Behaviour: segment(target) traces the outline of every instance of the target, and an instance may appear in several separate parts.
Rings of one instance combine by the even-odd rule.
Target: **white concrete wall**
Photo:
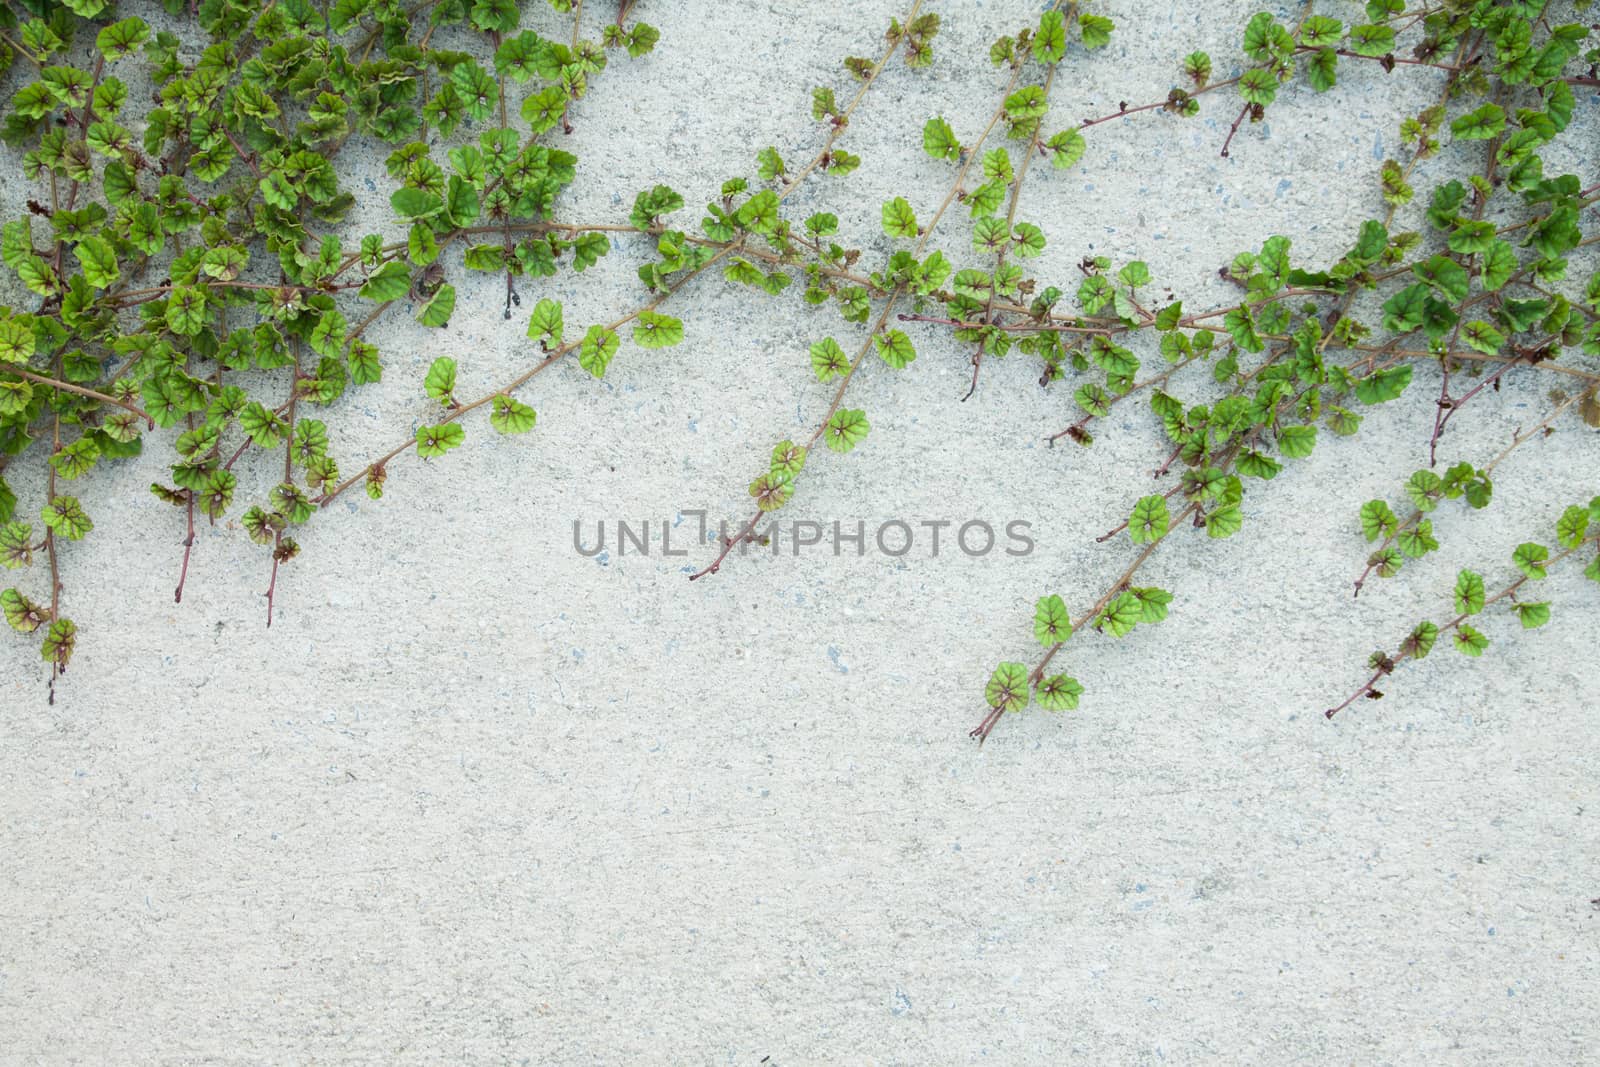
[[[1145,404],[1120,405],[1087,452],[1040,441],[1075,418],[1068,389],[1038,390],[1028,357],[992,362],[966,404],[966,353],[930,327],[910,327],[920,358],[902,374],[873,363],[851,390],[874,430],[855,455],[815,457],[788,519],[1028,519],[1039,544],[1030,558],[748,558],[691,587],[682,571],[710,556],[586,559],[571,549],[573,519],[671,519],[689,508],[737,518],[775,440],[808,431],[832,393],[810,377],[805,348],[824,334],[858,344],[861,331],[789,294],[762,300],[705,277],[672,302],[688,340],[662,353],[625,346],[603,383],[562,364],[524,395],[541,417],[533,435],[503,440],[472,418],[466,447],[440,461],[397,460],[381,504],[355,494],[310,526],[281,580],[275,626],[262,628],[268,557],[230,523],[201,534],[184,604],[173,605],[182,516],[135,488],[162,477],[167,448],[97,471],[77,487],[98,528],[64,552],[65,605],[83,639],[53,708],[33,644],[0,639],[0,1062],[506,1063],[1430,1062],[1577,1062],[1593,1056],[1600,914],[1596,587],[1569,571],[1548,580],[1560,625],[1529,635],[1497,616],[1482,662],[1442,649],[1330,725],[1319,713],[1360,683],[1366,653],[1445,610],[1458,566],[1505,577],[1515,543],[1549,536],[1560,507],[1598,492],[1595,434],[1572,419],[1507,461],[1489,511],[1441,510],[1442,551],[1351,602],[1348,583],[1365,558],[1355,511],[1423,464],[1438,379],[1424,367],[1409,394],[1248,496],[1243,534],[1224,543],[1176,535],[1149,564],[1149,579],[1177,593],[1170,620],[1121,641],[1081,634],[1058,659],[1089,689],[1078,713],[1012,716],[982,750],[967,739],[995,661],[1033,657],[1032,600],[1057,591],[1081,611],[1128,562],[1129,545],[1092,539],[1125,516],[1163,450]],[[1438,92],[1437,75],[1347,65],[1331,94],[1292,90],[1220,160],[1232,98],[1209,99],[1199,120],[1148,115],[1095,128],[1085,161],[1065,174],[1034,168],[1018,212],[1049,235],[1036,275],[1069,285],[1084,254],[1141,259],[1193,309],[1224,300],[1219,263],[1281,231],[1313,263],[1340,253],[1378,204],[1375,178],[1400,123]],[[642,3],[663,41],[647,60],[613,63],[575,113],[579,177],[560,205],[564,220],[621,221],[638,189],[666,181],[697,207],[769,143],[799,162],[818,146],[808,96],[846,54],[872,54],[895,4],[696,3]],[[1038,4],[947,2],[933,69],[887,73],[840,144],[865,160],[848,179],[820,178],[792,200],[795,216],[832,209],[870,262],[885,252],[878,207],[898,193],[928,217],[951,173],[921,152],[922,122],[942,112],[969,141],[1004,84],[985,57],[989,41],[1036,16]],[[450,258],[461,298],[449,331],[431,334],[395,313],[372,331],[387,361],[383,385],[353,392],[327,416],[337,456],[350,472],[431,415],[419,382],[434,355],[460,359],[463,394],[478,395],[529,365],[526,312],[503,322],[499,279],[465,276]],[[1250,4],[1170,5],[1119,3],[1111,48],[1070,58],[1053,91],[1053,126],[1164,94],[1182,53],[1205,47],[1229,75]],[[1549,378],[1517,372],[1458,417],[1441,455],[1483,462],[1546,409]],[[607,321],[638,304],[643,241],[625,238],[593,273],[522,290],[565,300],[569,325]],[[350,150],[344,181],[378,190],[351,233],[388,218],[381,150]],[[1594,179],[1594,93],[1563,140],[1567,168]],[[934,243],[965,259],[968,224],[952,214]],[[5,216],[32,194],[5,153]],[[1462,169],[1449,155],[1420,169],[1419,189]],[[241,501],[276,479],[264,465],[244,471]],[[40,472],[24,464],[6,475],[36,502]]]

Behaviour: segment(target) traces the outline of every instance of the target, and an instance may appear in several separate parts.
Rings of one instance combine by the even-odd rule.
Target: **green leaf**
[[[1439,543],[1433,535],[1432,521],[1421,521],[1414,526],[1401,531],[1395,541],[1401,551],[1407,558],[1418,558],[1439,548]]]
[[[452,422],[434,426],[420,426],[416,432],[416,446],[418,457],[431,458],[441,456],[450,450],[460,446],[464,439],[464,429],[457,423]]]
[[[427,327],[442,327],[447,324],[455,306],[456,292],[452,284],[443,284],[418,311],[416,317],[418,322]]]
[[[403,262],[395,260],[385,264],[369,276],[358,292],[361,297],[380,302],[386,302],[399,299],[407,293],[411,284],[410,271]]]
[[[1028,86],[1013,93],[1004,99],[1003,106],[1007,117],[1014,123],[1018,124],[1042,118],[1048,110],[1047,100],[1041,86]]]
[[[1395,42],[1395,32],[1390,26],[1369,24],[1353,26],[1350,31],[1349,40],[1351,49],[1361,56],[1372,58],[1381,57],[1393,51]]]
[[[1312,426],[1301,425],[1284,427],[1278,432],[1278,444],[1283,455],[1292,458],[1304,458],[1312,454],[1316,444],[1317,430]]]
[[[142,18],[131,17],[109,25],[100,30],[96,38],[96,46],[108,61],[114,61],[128,55],[145,42],[149,35],[148,26]]]
[[[1174,598],[1169,591],[1154,587],[1134,587],[1128,591],[1140,602],[1143,613],[1141,622],[1148,624],[1160,623],[1168,617],[1168,606]]]
[[[1412,377],[1413,369],[1408,363],[1400,366],[1377,372],[1357,382],[1355,388],[1356,397],[1365,404],[1372,405],[1382,403],[1398,398],[1409,384]]]
[[[1043,145],[1044,150],[1050,155],[1052,168],[1059,170],[1068,169],[1081,159],[1085,152],[1087,143],[1081,133],[1074,129],[1067,129],[1052,135]]]
[[[560,86],[552,85],[525,99],[521,108],[521,115],[529,124],[535,134],[542,134],[557,125],[566,109],[568,97],[566,93]]]
[[[1550,602],[1541,602],[1537,603],[1519,602],[1513,606],[1519,617],[1523,629],[1533,629],[1542,626],[1549,621],[1551,614]]]
[[[70,662],[76,645],[77,628],[70,620],[62,618],[52,622],[41,645],[41,657],[63,668]]]
[[[1032,41],[1032,52],[1036,61],[1046,65],[1060,62],[1066,52],[1066,23],[1065,16],[1060,10],[1051,10],[1044,13]]]
[[[748,494],[757,500],[758,509],[763,512],[769,512],[781,508],[791,499],[794,489],[792,479],[769,470],[752,481],[748,487]]]
[[[1048,711],[1076,710],[1085,688],[1075,679],[1063,674],[1056,674],[1044,681],[1037,687],[1037,694],[1041,707]]]
[[[1269,70],[1257,67],[1248,69],[1240,76],[1238,84],[1241,97],[1249,104],[1265,107],[1271,104],[1275,98],[1278,85],[1277,77]]]
[[[91,470],[100,457],[100,451],[92,438],[80,437],[77,441],[50,456],[50,462],[60,476],[70,480],[74,480]]]
[[[1078,20],[1081,41],[1087,49],[1094,50],[1109,45],[1114,26],[1113,20],[1104,16],[1089,14],[1080,14]]]
[[[49,619],[49,609],[31,600],[14,588],[6,588],[0,595],[0,607],[3,611],[8,624],[15,630],[22,633],[31,633],[35,631]]]
[[[82,268],[84,276],[91,286],[101,289],[107,288],[116,282],[120,275],[115,249],[108,240],[98,236],[88,236],[74,247],[74,254]]]
[[[1469,625],[1462,623],[1456,627],[1454,638],[1455,648],[1464,654],[1473,657],[1480,657],[1489,644],[1489,640],[1481,633]]]
[[[201,260],[201,267],[208,276],[223,281],[231,281],[237,279],[248,261],[248,254],[242,249],[230,245],[208,249]]]
[[[17,522],[7,522],[0,526],[0,565],[7,569],[18,569],[30,565],[32,560],[32,538],[33,528],[29,524]]]
[[[1497,291],[1506,284],[1517,269],[1518,263],[1514,250],[1508,241],[1496,239],[1482,252],[1480,269],[1483,288],[1488,291]]]
[[[765,235],[773,233],[777,227],[779,200],[777,194],[771,190],[761,190],[735,212],[735,220],[739,225],[752,232]]]
[[[11,363],[26,363],[36,349],[36,336],[34,328],[26,319],[0,318],[0,362]]]
[[[41,509],[41,516],[46,526],[57,534],[71,541],[80,540],[93,529],[93,523],[76,497],[58,496]]]
[[[1499,105],[1488,103],[1454,120],[1451,124],[1452,136],[1458,140],[1486,140],[1494,138],[1505,130],[1505,112]]]
[[[295,425],[291,441],[291,453],[298,464],[306,466],[327,456],[329,445],[329,439],[325,423],[314,419],[299,419]]]
[[[642,311],[632,334],[634,342],[644,348],[651,349],[671,347],[682,342],[684,335],[683,323],[678,318],[650,311]]]
[[[1010,241],[1009,229],[1004,219],[993,217],[980,219],[974,224],[972,240],[975,249],[986,254],[998,256],[1006,250]]]
[[[1242,510],[1236,505],[1229,505],[1212,511],[1205,516],[1205,524],[1208,537],[1215,539],[1230,537],[1242,528]]]
[[[1015,254],[1021,258],[1032,258],[1041,255],[1046,245],[1045,236],[1039,228],[1029,223],[1023,222],[1016,225],[1012,236]]]
[[[1374,541],[1380,537],[1390,537],[1398,530],[1399,519],[1384,501],[1374,499],[1363,505],[1360,511],[1360,521],[1363,534],[1368,543]]]
[[[1383,305],[1385,315],[1383,324],[1385,329],[1397,333],[1411,332],[1421,326],[1425,320],[1428,295],[1426,284],[1417,283],[1395,292]]]
[[[175,333],[191,337],[199,333],[205,324],[206,300],[203,290],[175,285],[167,300],[165,319],[167,326]]]
[[[923,129],[923,145],[926,152],[931,158],[958,161],[961,154],[961,146],[948,122],[943,118],[937,116],[927,121]]]
[[[1546,577],[1546,565],[1549,558],[1549,551],[1543,546],[1536,543],[1526,542],[1518,545],[1513,554],[1513,561],[1517,568],[1529,579],[1539,580]]]
[[[896,329],[875,336],[874,341],[879,355],[886,364],[895,369],[902,369],[916,358],[916,352],[909,337],[902,331]]]
[[[908,202],[903,197],[897,197],[882,206],[882,223],[884,232],[890,237],[903,238],[916,238],[919,232],[915,215]]]
[[[666,185],[656,185],[651,190],[637,194],[630,216],[630,222],[636,229],[647,230],[656,224],[660,217],[682,208],[684,204],[683,197]],[[774,208],[776,199],[774,194]]]
[[[849,367],[849,360],[833,338],[829,337],[810,345],[810,355],[812,368],[820,382],[826,382],[847,372]]]
[[[284,482],[275,486],[269,493],[269,498],[277,513],[288,521],[297,525],[302,524],[310,519],[315,509],[304,489],[290,482]],[[418,430],[419,442],[422,431]],[[423,453],[419,446],[419,455]]]
[[[762,180],[771,181],[786,173],[784,165],[780,155],[774,147],[769,146],[758,152],[758,175]]]
[[[1437,503],[1443,493],[1443,481],[1431,471],[1423,469],[1414,472],[1406,484],[1405,488],[1408,496],[1419,511],[1425,513],[1432,512],[1437,507]]]
[[[1438,626],[1430,621],[1425,621],[1418,624],[1401,643],[1401,654],[1414,659],[1423,659],[1430,653],[1436,642],[1440,632]]]
[[[432,362],[425,378],[424,386],[428,396],[439,402],[447,408],[457,407],[453,393],[456,385],[457,365],[455,360],[447,357],[438,357]]]
[[[1461,337],[1469,347],[1490,355],[1498,353],[1505,343],[1506,337],[1491,324],[1482,320],[1475,320],[1462,327]]]
[[[1460,570],[1454,590],[1454,604],[1456,612],[1463,615],[1475,615],[1482,611],[1485,605],[1485,586],[1481,576],[1471,570]]]
[[[990,708],[1004,712],[1019,711],[1026,707],[1029,699],[1027,669],[1023,664],[1014,662],[1002,662],[996,667],[985,688],[985,698]]]
[[[823,438],[825,443],[830,450],[842,453],[849,453],[869,434],[870,426],[864,412],[860,410],[844,409],[836,412],[826,422]]]
[[[1557,522],[1557,540],[1564,548],[1576,548],[1584,539],[1590,524],[1590,517],[1588,509],[1574,505],[1567,508]]]
[[[1466,299],[1470,286],[1470,277],[1465,269],[1447,256],[1435,255],[1427,260],[1414,265],[1412,269],[1416,277],[1438,290],[1455,303]]]
[[[412,222],[429,218],[439,214],[444,209],[444,199],[436,193],[410,187],[402,187],[391,194],[391,205],[402,222]]]
[[[542,348],[547,351],[560,346],[564,333],[563,307],[559,302],[548,299],[541,299],[535,307],[531,316],[527,332],[530,338],[539,342]]]
[[[1130,632],[1144,618],[1144,608],[1138,597],[1125,590],[1107,604],[1095,621],[1095,627],[1103,632],[1108,631],[1114,636],[1120,638]]]
[[[1165,537],[1170,527],[1170,514],[1165,498],[1159,495],[1150,495],[1142,498],[1136,503],[1129,520],[1129,536],[1134,543],[1154,543]]]
[[[614,332],[602,326],[594,325],[589,328],[581,344],[579,355],[579,364],[596,378],[602,378],[620,345],[620,340]]]
[[[532,430],[536,422],[536,413],[533,408],[509,396],[503,394],[494,396],[490,424],[498,432],[504,434],[522,434]]]
[[[1036,603],[1034,630],[1036,639],[1047,648],[1066,641],[1072,635],[1072,629],[1068,608],[1060,596],[1052,594],[1041,598]]]
[[[574,269],[581,273],[608,253],[610,249],[609,241],[603,233],[590,231],[580,234],[574,241],[572,247],[574,255]]]
[[[771,457],[770,469],[775,475],[785,478],[792,479],[800,473],[804,466],[807,456],[807,449],[797,445],[791,440],[786,439],[774,447]]]

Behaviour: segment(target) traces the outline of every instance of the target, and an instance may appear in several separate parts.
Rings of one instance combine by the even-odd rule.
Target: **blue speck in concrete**
[[[609,551],[602,551],[595,557],[598,564],[605,566],[609,565]]]
[[[837,671],[842,674],[849,674],[849,668],[841,662],[841,654],[839,649],[835,646],[830,645],[827,650],[827,654]]]
[[[895,991],[891,1008],[891,1014],[897,1017],[905,1015],[910,1010],[912,1005],[910,1000],[903,990],[897,987]]]
[[[1281,198],[1292,186],[1292,182],[1288,179],[1281,179],[1277,186],[1275,195]]]
[[[579,648],[573,648],[571,655],[575,662],[582,662],[585,657],[585,653],[583,649]]]
[[[1383,147],[1382,137],[1381,133],[1375,133],[1372,155],[1375,160],[1382,162],[1385,158]]]

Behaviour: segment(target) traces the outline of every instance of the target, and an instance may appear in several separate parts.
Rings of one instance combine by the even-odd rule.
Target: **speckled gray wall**
[[[625,346],[603,382],[561,364],[525,395],[541,414],[533,435],[501,440],[473,419],[466,446],[440,462],[397,461],[384,502],[352,497],[310,527],[281,581],[275,626],[262,628],[266,557],[230,523],[201,533],[183,606],[171,603],[183,529],[174,511],[126,487],[162,478],[163,448],[79,483],[98,528],[66,554],[67,598],[84,640],[53,708],[32,646],[0,640],[0,1063],[689,1063],[1576,1062],[1593,1057],[1600,929],[1597,595],[1572,573],[1548,581],[1565,625],[1529,636],[1497,618],[1482,662],[1437,655],[1395,677],[1388,696],[1329,724],[1319,712],[1359,683],[1366,654],[1445,606],[1457,565],[1504,573],[1510,547],[1547,530],[1562,504],[1597,493],[1596,435],[1573,420],[1506,462],[1492,509],[1448,515],[1447,550],[1352,603],[1356,509],[1423,463],[1436,377],[1249,496],[1244,534],[1224,543],[1177,536],[1150,562],[1150,579],[1177,592],[1170,621],[1121,641],[1076,639],[1062,655],[1089,691],[1076,714],[1013,716],[981,751],[965,738],[993,663],[1029,655],[1033,598],[1054,590],[1081,607],[1125,566],[1128,545],[1092,539],[1124,516],[1158,457],[1158,429],[1141,403],[1120,407],[1088,451],[1042,444],[1073,417],[1065,390],[1041,391],[1026,357],[990,363],[969,402],[965,352],[923,327],[907,372],[869,365],[851,392],[874,426],[862,450],[816,461],[789,516],[820,521],[1029,520],[1038,546],[1030,557],[753,556],[690,586],[679,558],[576,554],[572,521],[740,515],[774,440],[807,431],[830,395],[809,376],[806,346],[826,333],[859,344],[858,330],[787,295],[759,300],[708,277],[674,300],[687,342],[659,353]],[[1338,254],[1377,207],[1374,179],[1401,120],[1439,91],[1435,76],[1361,66],[1324,97],[1293,90],[1221,160],[1227,101],[1186,123],[1158,114],[1101,125],[1076,169],[1032,171],[1018,213],[1048,233],[1040,277],[1069,280],[1083,254],[1141,258],[1194,308],[1223,299],[1218,263],[1280,231],[1312,262]],[[639,189],[665,181],[697,205],[769,143],[798,160],[817,148],[808,97],[846,54],[869,54],[896,4],[733,3],[642,3],[663,42],[650,58],[613,65],[574,114],[578,178],[560,204],[563,219],[619,221]],[[933,5],[947,17],[932,69],[884,76],[841,143],[864,160],[848,179],[818,179],[791,199],[795,215],[833,209],[845,234],[880,256],[879,204],[900,193],[929,216],[950,174],[921,151],[922,122],[941,112],[969,139],[1003,84],[985,50],[1039,5],[963,0]],[[393,314],[371,333],[388,358],[383,384],[350,394],[327,418],[337,455],[353,470],[427,416],[419,380],[436,354],[460,359],[463,394],[478,395],[528,365],[525,313],[503,322],[499,280],[461,276],[457,317],[439,334]],[[1183,5],[1127,0],[1108,50],[1068,61],[1052,96],[1061,123],[1165,94],[1178,56],[1205,47],[1228,74],[1251,3]],[[1504,389],[1464,412],[1442,453],[1482,462],[1544,411],[1547,380],[1508,374]],[[587,276],[549,282],[572,324],[607,321],[637,305],[643,243],[627,238]],[[1600,109],[1588,94],[1558,162],[1593,179]],[[344,153],[353,189],[387,191],[379,148]],[[0,169],[6,218],[31,194],[8,152]],[[352,232],[387,224],[386,198],[372,194]],[[969,223],[952,215],[933,245],[964,250]],[[7,472],[27,499],[41,479],[27,464]],[[1419,169],[1421,188],[1452,171],[1445,159]]]

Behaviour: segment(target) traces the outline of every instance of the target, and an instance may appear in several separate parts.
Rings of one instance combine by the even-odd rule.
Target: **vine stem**
[[[294,359],[291,369],[290,395],[287,402],[287,414],[288,430],[285,443],[284,482],[293,484],[293,448],[295,415],[300,376],[300,352],[297,340],[292,347]],[[271,575],[266,593],[267,611],[266,625],[269,629],[272,624],[277,579],[281,563],[283,532],[280,528],[274,535]]]
[[[814,171],[826,157],[857,106],[899,46],[898,39],[891,43],[836,122],[823,147],[778,196],[780,201],[796,191],[805,177]],[[573,341],[558,347],[533,367],[500,389],[451,410],[442,421],[453,422],[502,395],[509,395],[569,353],[581,347],[581,341]],[[719,249],[710,259],[674,282],[656,299],[618,319],[605,328],[613,332],[658,307],[685,285],[728,254],[745,250],[747,238],[742,238]],[[369,473],[381,470],[392,460],[417,445],[413,437],[397,445],[377,460],[363,468],[362,473],[347,479],[317,500],[319,509],[326,507]],[[352,336],[359,335],[388,305],[379,306],[357,329]],[[907,16],[908,24],[920,8],[923,0],[916,0]],[[624,4],[619,10],[619,23],[625,16],[628,5]],[[451,240],[463,231],[450,234]]]
[[[1005,222],[1006,234],[1012,234],[1023,184],[1034,159],[1039,145],[1040,124],[1030,136],[1012,185]],[[972,375],[968,393],[961,398],[963,403],[975,393],[981,369],[986,342],[981,337],[972,358]],[[1059,63],[1050,63],[1042,89],[1046,106],[1059,67]],[[997,287],[991,285],[984,316],[985,322],[992,323],[995,317],[994,312]],[[1009,240],[998,252],[993,274],[997,275],[1004,267],[1010,249]]]
[[[142,409],[133,404],[90,389],[50,377],[37,374],[17,366],[7,365],[4,369],[5,373],[15,375],[29,381],[119,407],[145,420],[152,430],[155,424],[153,418]]]
[[[1585,393],[1579,392],[1569,396],[1562,401],[1546,416],[1525,432],[1515,433],[1510,443],[1480,470],[1487,477],[1513,452],[1523,444],[1541,434],[1557,420],[1563,413],[1582,400]],[[1422,520],[1425,514],[1421,509],[1414,509],[1374,551],[1366,566],[1354,583],[1353,599],[1358,597],[1366,581],[1378,565],[1373,560],[1398,540],[1400,534],[1414,526]]]
[[[1418,658],[1412,649],[1403,649],[1397,656],[1378,667],[1368,679],[1340,704],[1325,711],[1325,717],[1330,719],[1367,694],[1374,693],[1377,682],[1386,675],[1390,674],[1405,660]],[[1438,629],[1440,637],[1453,630],[1458,630],[1462,623],[1503,599],[1511,597],[1530,579],[1525,573],[1485,601],[1478,612],[1461,613]],[[1547,569],[1574,554],[1587,545],[1600,543],[1600,538],[1589,537],[1549,558],[1543,565]]]
[[[1457,407],[1481,390],[1481,386],[1459,402],[1450,397],[1452,370],[1450,359],[1446,358],[1440,361],[1441,371],[1441,383],[1439,397],[1436,403],[1434,426],[1428,442],[1429,467],[1436,466],[1438,444],[1446,426]],[[1492,186],[1496,165],[1496,153],[1503,139],[1503,133],[1495,136],[1489,144],[1483,178]],[[1475,189],[1474,196],[1476,201],[1472,217],[1474,221],[1480,221],[1487,205],[1487,198]],[[1445,351],[1453,349],[1462,329],[1463,321],[1459,316],[1444,347]],[[1495,100],[1503,99],[1503,94],[1496,92]],[[1491,379],[1497,381],[1504,368]]]
[[[843,374],[828,408],[805,445],[808,452],[826,431],[827,424],[840,407],[850,383],[874,345],[874,337],[884,326],[905,289],[903,284],[887,295],[886,303],[858,351]],[[960,191],[965,178],[983,145],[1005,112],[1003,101],[996,109],[974,145],[964,150],[965,156],[946,195],[914,247],[912,257],[919,258],[943,216]],[[734,538],[724,538],[720,553],[709,565],[688,577],[691,582],[717,573],[731,550],[751,536],[763,513],[759,507]],[[1002,95],[1010,96],[1022,75],[1024,64],[1017,64]],[[890,47],[873,72],[874,77],[888,60],[898,43],[898,38]],[[1046,10],[1056,10],[1064,0],[1054,0]],[[860,97],[859,91],[845,114],[854,108]],[[906,26],[920,6],[920,0],[908,17]],[[810,173],[818,160],[801,173]],[[796,187],[792,184],[780,198]]]
[[[1177,525],[1190,515],[1198,512],[1199,504],[1192,504],[1170,522],[1167,531],[1147,546],[1084,617],[1084,622],[1095,617],[1131,580],[1132,576]],[[982,743],[1002,717],[1002,710],[992,707],[971,735]],[[1030,676],[1030,685],[1037,686],[1043,678],[1043,672],[1061,645],[1059,643],[1052,647]],[[1233,391],[1234,396],[1249,379],[1282,356],[1288,350],[1286,345],[1238,384]],[[1356,294],[1356,289],[1351,289],[1344,294],[1333,318],[1345,313]],[[1181,452],[1179,448],[1173,452],[1157,473],[1158,477],[1166,471]],[[1408,175],[1422,157],[1419,149],[1408,163],[1404,173]],[[1098,539],[1104,541],[1127,527],[1129,522],[1125,521],[1114,530]],[[1392,221],[1396,208],[1391,204],[1385,215],[1384,223],[1385,227]],[[1172,497],[1182,486],[1175,486],[1162,495],[1164,500]],[[1381,349],[1368,357],[1366,362],[1370,365],[1376,361]],[[1326,347],[1333,335],[1329,333],[1323,338],[1322,347]],[[1448,84],[1444,90],[1446,99],[1451,88]],[[1230,467],[1233,461],[1231,457],[1223,466]],[[1385,348],[1399,343],[1397,338]],[[1074,629],[1082,625],[1081,621],[1074,625]],[[1309,14],[1310,8],[1308,4],[1304,11]],[[1143,323],[1132,328],[1142,328]],[[1449,81],[1454,82],[1455,74]]]
[[[877,63],[869,72],[844,110],[834,117],[831,129],[822,148],[807,165],[798,171],[778,197],[780,201],[785,199],[801,185],[803,181],[829,158],[833,146],[848,125],[851,116],[891,59],[906,35],[902,34],[892,41],[884,51]],[[909,27],[920,10],[923,0],[915,0],[903,20],[903,25]],[[619,11],[619,25],[622,16]]]
[[[1198,504],[1191,503],[1172,520],[1167,531],[1147,545],[1095,603],[1077,619],[1071,622],[1072,631],[1076,632],[1095,618],[1128,584],[1139,569],[1166,537],[1199,508]],[[990,708],[985,718],[968,734],[982,745],[1003,716],[1004,708]],[[1050,647],[1028,675],[1029,686],[1035,686],[1043,680],[1044,672],[1065,642],[1057,642]]]
[[[443,418],[444,423],[452,422],[502,396],[508,396],[564,357],[582,346],[581,339],[565,343],[550,352],[544,359],[505,385],[470,402],[451,409]],[[659,307],[689,282],[739,246],[737,241],[673,282],[660,296],[608,324],[605,328],[612,333]],[[372,471],[381,469],[389,462],[416,445],[416,438],[412,437],[397,445],[374,462],[365,466],[360,473],[347,479],[317,499],[319,509],[324,508]]]

